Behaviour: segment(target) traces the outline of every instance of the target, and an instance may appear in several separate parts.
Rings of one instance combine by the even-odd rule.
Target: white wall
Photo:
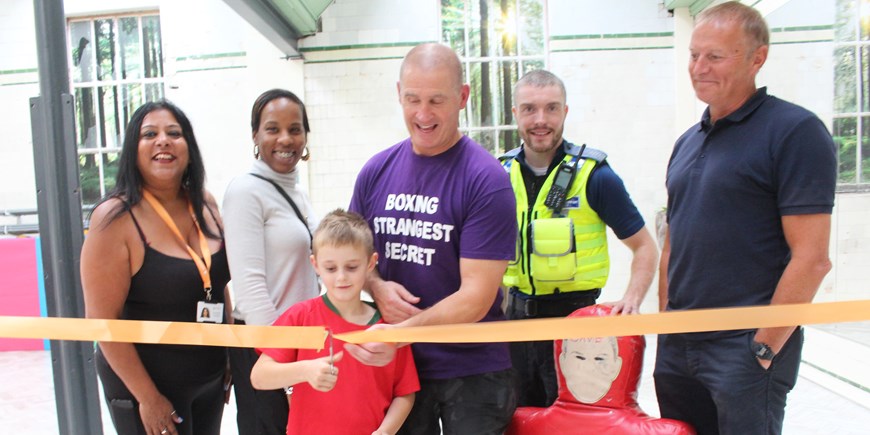
[[[307,38],[301,43],[305,47],[330,47],[403,42],[423,42],[437,39],[440,24],[439,9],[439,2],[428,0],[335,0],[322,14],[322,32]]]
[[[39,94],[38,82],[33,1],[28,0],[6,0],[0,10],[0,50],[3,54],[0,59],[0,103],[3,109],[3,115],[0,119],[0,131],[3,131],[3,139],[0,143],[0,209],[35,208],[36,200],[29,100]],[[8,219],[0,218],[0,223],[15,223]]]
[[[398,1],[394,0],[336,0],[322,15],[323,32],[302,40],[300,46],[305,58],[305,91],[312,131],[308,142],[312,151],[310,183],[312,203],[321,215],[337,207],[348,207],[357,172],[372,155],[405,138],[407,134],[398,101],[396,85],[401,60],[410,48],[417,43],[438,40],[440,21],[438,2],[425,0]]]
[[[600,34],[631,34],[665,32],[672,31],[672,25],[662,12],[663,6],[661,1],[635,0],[609,0],[605,3],[598,0],[550,0],[546,3],[549,10],[549,25],[551,35]]]

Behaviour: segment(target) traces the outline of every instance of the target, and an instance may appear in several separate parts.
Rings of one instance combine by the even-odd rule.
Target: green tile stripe
[[[643,50],[666,49],[674,49],[674,45],[667,45],[663,46],[650,46],[646,47],[642,46],[634,47],[599,47],[554,49],[550,50],[551,53],[585,52],[606,51],[626,51]],[[771,45],[807,44],[812,43],[821,43],[832,42],[832,39],[821,39],[817,40],[809,40],[795,41],[775,42]]]
[[[242,51],[242,52],[215,53],[210,54],[196,55],[177,57],[175,61],[201,60],[214,59],[221,58],[238,57],[242,57],[246,56],[246,52]]]
[[[659,37],[672,37],[674,32],[653,32],[651,33],[627,33],[605,34],[592,34],[570,35],[557,35],[549,37],[551,41],[564,40],[602,39],[613,39],[636,38]]]
[[[247,65],[240,65],[236,66],[213,67],[199,68],[181,69],[176,72],[180,73],[194,72],[207,71],[227,70],[234,69],[243,69],[247,68]]]
[[[334,59],[324,60],[304,60],[304,64],[320,64],[331,63],[344,62],[367,61],[396,60],[400,60],[404,58],[403,56],[388,56],[386,57],[373,57],[351,58]]]
[[[802,359],[801,362],[802,363],[812,367],[819,371],[856,388],[865,392],[870,393],[870,387],[862,385],[857,382],[839,375],[823,368],[817,365]]]
[[[624,33],[602,34],[588,34],[566,35],[555,35],[550,37],[550,41],[569,40],[607,39],[643,38],[656,37],[670,37],[674,36],[673,32],[649,32],[647,33]],[[785,27],[771,28],[770,32],[789,32],[810,31],[833,30],[834,25],[817,25],[815,26],[805,26]]]
[[[585,52],[600,51],[630,51],[641,50],[674,49],[673,45],[668,46],[660,46],[638,47],[614,47],[610,48],[606,47],[596,48],[585,48],[563,49],[558,49],[550,50],[551,53]]]
[[[787,32],[810,31],[831,30],[835,29],[833,25],[818,25],[816,26],[805,26],[787,27],[771,28],[770,31],[773,32]]]
[[[422,43],[435,42],[439,41],[421,41],[419,42],[405,42],[391,43],[369,44],[347,45],[330,46],[310,47],[299,47],[299,51],[302,53],[311,52],[318,52],[335,51],[357,49],[372,49],[385,48],[408,47],[413,47]]]
[[[771,45],[782,45],[797,44],[820,43],[828,43],[833,42],[833,39],[818,39],[816,40],[807,40],[793,41],[771,42]]]
[[[25,74],[30,73],[37,73],[39,69],[35,68],[27,68],[25,69],[0,70],[0,75]]]

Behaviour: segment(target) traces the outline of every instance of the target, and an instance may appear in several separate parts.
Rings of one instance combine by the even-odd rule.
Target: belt
[[[595,304],[601,289],[594,289],[564,293],[560,293],[556,295],[538,296],[527,295],[518,291],[515,287],[509,289],[508,306],[508,319],[565,317],[580,308]]]

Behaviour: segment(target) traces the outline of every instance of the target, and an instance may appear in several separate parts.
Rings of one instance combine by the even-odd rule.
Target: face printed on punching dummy
[[[562,341],[562,352],[560,356],[560,367],[568,389],[579,402],[590,404],[597,402],[606,395],[620,371],[622,364],[622,360],[618,353],[618,345],[615,337],[606,337],[604,338],[568,339]]]

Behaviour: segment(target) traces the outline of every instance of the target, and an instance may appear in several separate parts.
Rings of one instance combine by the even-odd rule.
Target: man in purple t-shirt
[[[370,278],[368,287],[385,319],[396,326],[416,326],[503,320],[499,286],[509,260],[513,258],[516,244],[515,201],[507,175],[492,155],[459,131],[459,113],[466,105],[470,87],[462,82],[462,70],[458,57],[449,47],[428,42],[412,49],[404,59],[397,90],[410,137],[371,158],[358,175],[350,208],[366,217],[374,233],[379,259],[377,275]],[[502,434],[517,406],[508,346],[504,343],[478,344],[413,344],[413,351],[421,382],[415,405],[400,433],[406,434],[484,434]],[[364,363],[379,365],[393,357],[389,345],[370,343],[359,346],[347,345],[348,352]]]

